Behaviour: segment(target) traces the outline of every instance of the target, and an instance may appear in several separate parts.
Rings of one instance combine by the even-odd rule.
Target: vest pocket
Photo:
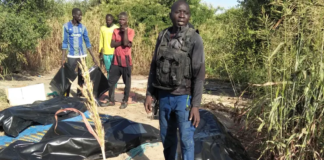
[[[156,73],[158,74],[156,74],[158,82],[162,85],[169,85],[170,79],[169,80],[170,74],[170,69],[171,65],[169,60],[165,59],[163,56],[159,56],[161,57],[158,57],[157,62],[157,66]]]
[[[164,58],[161,68],[162,68],[162,72],[165,74],[169,73],[170,71],[170,66],[171,68],[170,61],[165,59]]]
[[[180,65],[178,61],[173,61],[171,68],[171,76],[170,74],[171,81],[173,86],[177,86],[181,84],[181,74]]]
[[[186,57],[184,71],[184,76],[185,78],[190,79],[192,75],[191,74],[191,64],[190,66],[191,62],[191,59],[188,57]]]

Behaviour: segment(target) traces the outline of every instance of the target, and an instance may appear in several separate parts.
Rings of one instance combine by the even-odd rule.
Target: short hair
[[[76,14],[79,10],[81,13],[81,9],[77,8],[73,8],[72,11],[72,15]]]
[[[108,15],[107,13],[106,18],[108,17],[112,17],[110,18],[114,19],[113,15],[109,14]]]
[[[128,18],[128,14],[126,12],[122,12],[118,15],[121,16],[126,16],[124,17]]]
[[[177,5],[184,4],[188,7],[188,8],[190,12],[190,7],[186,0],[179,0],[175,2],[174,2],[171,8],[171,12],[172,12],[176,9],[174,8],[179,6]]]

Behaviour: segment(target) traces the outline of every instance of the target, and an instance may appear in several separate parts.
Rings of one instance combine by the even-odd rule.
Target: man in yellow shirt
[[[115,48],[113,48],[110,46],[114,29],[119,28],[117,25],[113,24],[114,18],[111,14],[107,14],[106,17],[106,25],[101,27],[100,32],[100,39],[99,48],[100,58],[103,59],[107,73],[107,79],[109,76],[109,72],[111,64],[112,64],[114,52]],[[115,88],[117,88],[117,84],[116,83]],[[114,93],[113,94],[114,96]]]

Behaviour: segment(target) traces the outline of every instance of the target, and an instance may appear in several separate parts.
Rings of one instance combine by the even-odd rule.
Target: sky
[[[234,7],[238,4],[237,0],[204,0],[202,1],[213,5],[214,7],[218,7],[218,6],[222,7],[226,9],[233,7]]]

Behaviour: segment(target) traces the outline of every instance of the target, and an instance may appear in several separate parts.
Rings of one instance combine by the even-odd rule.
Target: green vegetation
[[[264,149],[263,156],[281,159],[320,159],[324,156],[323,149],[323,123],[322,121],[324,108],[323,105],[323,89],[324,84],[323,63],[324,36],[323,31],[323,5],[321,1],[294,1],[290,2],[277,1],[273,1],[261,7],[260,14],[254,20],[249,22],[254,27],[256,52],[257,56],[253,57],[258,61],[255,65],[261,67],[250,71],[259,74],[262,82],[275,82],[278,84],[264,87],[260,90],[254,89],[256,96],[254,105],[249,110],[249,117],[250,123],[254,122],[261,123],[258,129],[259,132],[267,133],[264,142]],[[250,83],[255,83],[251,79]]]
[[[211,78],[224,79],[230,79],[238,94],[247,88],[253,97],[253,104],[245,110],[248,125],[258,125],[257,130],[263,135],[262,158],[269,159],[298,159],[302,160],[319,159],[324,156],[323,145],[323,139],[324,125],[322,121],[324,110],[324,65],[323,60],[324,44],[323,19],[324,15],[323,2],[319,0],[308,1],[254,0],[242,0],[239,7],[228,10],[221,14],[215,14],[218,9],[203,4],[198,0],[190,0],[192,15],[191,23],[198,28],[203,39],[205,47],[207,76]],[[41,71],[49,71],[59,66],[61,58],[62,25],[71,19],[71,11],[74,6],[83,9],[83,23],[88,29],[94,52],[98,52],[99,28],[105,23],[104,18],[108,12],[116,16],[123,10],[130,14],[130,27],[134,28],[136,32],[133,49],[134,69],[135,74],[147,74],[157,36],[160,31],[171,24],[168,15],[173,0],[97,0],[68,2],[49,0],[36,1],[26,0],[6,0],[0,2],[0,71],[4,74],[23,69]],[[88,64],[92,65],[90,59]]]

